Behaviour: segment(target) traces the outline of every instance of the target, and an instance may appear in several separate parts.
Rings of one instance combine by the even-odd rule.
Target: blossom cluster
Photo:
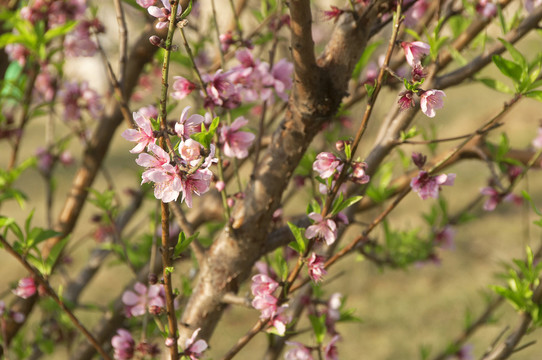
[[[273,295],[274,292],[279,286],[278,282],[273,279],[269,276],[264,274],[259,274],[252,277],[251,291],[254,296],[252,303],[253,307],[261,312],[260,319],[269,319],[270,325],[275,328],[276,333],[282,336],[285,334],[287,324],[289,323],[290,319],[284,312],[287,307],[287,304],[280,305],[278,298]]]
[[[137,164],[145,168],[142,177],[142,183],[154,183],[154,196],[166,203],[177,200],[182,193],[181,201],[185,201],[188,207],[192,207],[192,194],[200,195],[208,191],[214,174],[208,168],[217,161],[215,154],[215,146],[211,143],[209,149],[205,149],[201,144],[189,137],[190,135],[201,131],[201,125],[204,121],[204,117],[197,114],[188,117],[188,108],[184,109],[180,119],[174,126],[179,139],[178,146],[178,155],[173,154],[173,160],[171,155],[156,144],[156,135],[152,127],[151,116],[140,110],[132,115],[139,129],[129,129],[123,132],[122,136],[127,140],[138,143],[130,152],[135,153],[140,153],[136,160]]]
[[[35,26],[38,22],[43,22],[46,26],[45,30],[49,30],[64,25],[69,21],[78,21],[74,30],[67,34],[64,38],[63,48],[68,56],[76,57],[81,56],[93,56],[96,52],[98,48],[96,42],[90,37],[94,33],[99,33],[104,31],[104,26],[96,19],[89,20],[85,19],[85,13],[88,7],[85,0],[74,0],[58,1],[36,0],[30,4],[21,8],[20,13],[20,17]],[[6,50],[11,60],[17,61],[22,65],[24,65],[31,51],[22,44],[16,43],[6,45]]]
[[[335,324],[341,318],[340,309],[342,305],[342,295],[339,293],[332,294],[327,302],[323,303],[323,309],[319,310],[316,306],[322,306],[322,301],[315,301],[314,306],[308,307],[310,314],[318,317],[325,316],[325,325],[327,332],[331,337],[331,340],[324,346],[321,353],[324,360],[338,360],[338,353],[337,342],[341,339],[340,334],[336,331]],[[285,353],[284,358],[286,360],[314,360],[312,353],[315,348],[307,346],[299,342],[293,342],[287,341],[286,344],[293,346]],[[305,300],[308,304],[312,301],[309,299],[305,299]]]
[[[21,8],[12,33],[22,37],[18,30],[31,26],[46,33],[41,38],[45,43],[32,46],[32,42],[23,40],[6,44],[5,49],[10,61],[18,62],[23,68],[31,58],[34,62],[31,67],[39,70],[35,78],[33,89],[34,98],[40,101],[47,102],[53,101],[57,91],[61,102],[64,106],[64,120],[79,120],[81,116],[81,110],[86,110],[94,117],[98,117],[103,107],[99,96],[86,82],[82,83],[63,81],[59,78],[61,74],[59,64],[55,63],[53,55],[57,53],[60,48],[67,57],[87,57],[94,56],[99,48],[93,36],[106,30],[103,25],[97,18],[90,19],[86,17],[88,6],[86,0],[66,0],[60,1],[37,0],[29,2]],[[63,42],[47,40],[47,33],[66,26],[64,36],[58,38]],[[19,22],[27,22],[27,24],[19,24]],[[40,46],[38,55],[37,45]]]
[[[151,344],[146,342],[142,342],[136,345],[136,343],[131,333],[127,329],[119,328],[115,336],[113,336],[111,342],[114,352],[114,360],[127,360],[143,358],[148,355],[149,357],[153,358],[160,354],[160,350],[156,344]]]
[[[227,109],[237,108],[242,102],[266,101],[273,102],[275,93],[281,100],[287,101],[287,91],[292,87],[292,80],[293,64],[284,59],[279,60],[272,68],[269,63],[255,59],[249,49],[243,49],[236,52],[236,58],[240,64],[227,71],[220,69],[213,74],[203,74],[202,78],[205,84],[205,92],[201,91],[201,94],[204,98],[204,106],[211,110],[218,106]],[[196,85],[189,80],[181,76],[176,76],[172,86],[174,90],[170,95],[175,99],[180,100],[187,96],[196,89]]]
[[[443,99],[446,94],[441,90],[432,89],[428,90],[424,90],[420,88],[425,76],[425,73],[422,65],[422,61],[424,57],[430,54],[430,46],[424,42],[418,41],[412,42],[400,42],[403,49],[407,63],[412,67],[411,76],[412,80],[408,84],[405,80],[405,85],[407,85],[407,89],[399,94],[400,96],[398,103],[401,109],[404,110],[415,107],[414,95],[420,96],[420,108],[425,115],[432,118],[436,115],[435,110],[442,108],[444,105]]]
[[[313,163],[313,170],[317,172],[319,177],[325,180],[333,177],[331,184],[331,189],[335,185],[335,181],[339,176],[344,166],[345,161],[339,158],[332,153],[328,152],[322,152],[317,155],[315,160]],[[348,179],[353,182],[359,184],[365,184],[370,181],[370,177],[366,174],[367,166],[366,162],[356,161],[352,161],[349,168]],[[328,192],[328,187],[324,184],[320,184],[320,192],[324,194]]]
[[[419,153],[413,153],[412,158],[414,163],[420,170],[417,176],[413,178],[410,183],[412,190],[418,194],[422,200],[429,198],[438,198],[441,186],[445,185],[450,186],[454,185],[456,174],[448,174],[432,175],[423,169],[426,159],[426,157]]]

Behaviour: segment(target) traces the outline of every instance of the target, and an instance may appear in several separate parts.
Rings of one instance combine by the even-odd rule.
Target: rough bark
[[[271,144],[263,156],[254,175],[245,190],[245,199],[233,209],[230,225],[223,230],[209,250],[200,270],[200,274],[193,293],[184,311],[181,321],[180,337],[182,342],[197,328],[201,328],[200,337],[209,340],[225,306],[222,302],[224,294],[237,291],[239,286],[249,275],[253,264],[260,257],[268,235],[272,213],[278,206],[292,174],[310,143],[322,126],[337,110],[347,89],[347,84],[355,65],[366,45],[370,28],[377,18],[378,6],[369,6],[364,13],[356,15],[347,14],[341,18],[323,55],[316,64],[310,31],[311,21],[309,0],[290,2],[292,38],[292,56],[294,60],[294,84],[285,118],[273,135]]]

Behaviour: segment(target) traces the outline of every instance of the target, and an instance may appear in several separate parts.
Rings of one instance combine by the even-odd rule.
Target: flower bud
[[[155,35],[152,35],[149,39],[150,43],[155,46],[161,47],[162,41],[162,40],[159,36]]]
[[[422,169],[426,162],[427,158],[426,156],[420,153],[417,153],[413,152],[412,155],[412,159],[414,164],[420,169]]]
[[[150,273],[148,276],[148,281],[150,285],[154,285],[157,284],[158,280],[158,276],[154,273]]]
[[[338,140],[335,144],[336,149],[340,152],[344,151],[345,147],[345,142],[342,140]]]

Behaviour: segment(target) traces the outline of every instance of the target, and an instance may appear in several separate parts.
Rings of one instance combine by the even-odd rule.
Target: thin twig
[[[68,316],[74,325],[88,340],[105,360],[112,360],[94,337],[78,319],[59,297],[50,285],[48,281],[44,278],[40,272],[31,265],[18,253],[17,253],[1,234],[0,236],[0,242],[7,252],[17,259],[25,268],[27,270],[32,273],[34,278],[41,284],[47,293],[60,307]]]

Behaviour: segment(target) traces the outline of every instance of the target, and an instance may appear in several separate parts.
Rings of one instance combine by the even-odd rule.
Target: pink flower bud
[[[17,288],[13,291],[14,294],[24,299],[26,299],[33,296],[36,292],[37,288],[33,278],[31,277],[27,277],[20,280],[19,280]]]
[[[224,190],[225,188],[225,182],[223,181],[217,181],[215,185],[215,188],[220,192]]]

